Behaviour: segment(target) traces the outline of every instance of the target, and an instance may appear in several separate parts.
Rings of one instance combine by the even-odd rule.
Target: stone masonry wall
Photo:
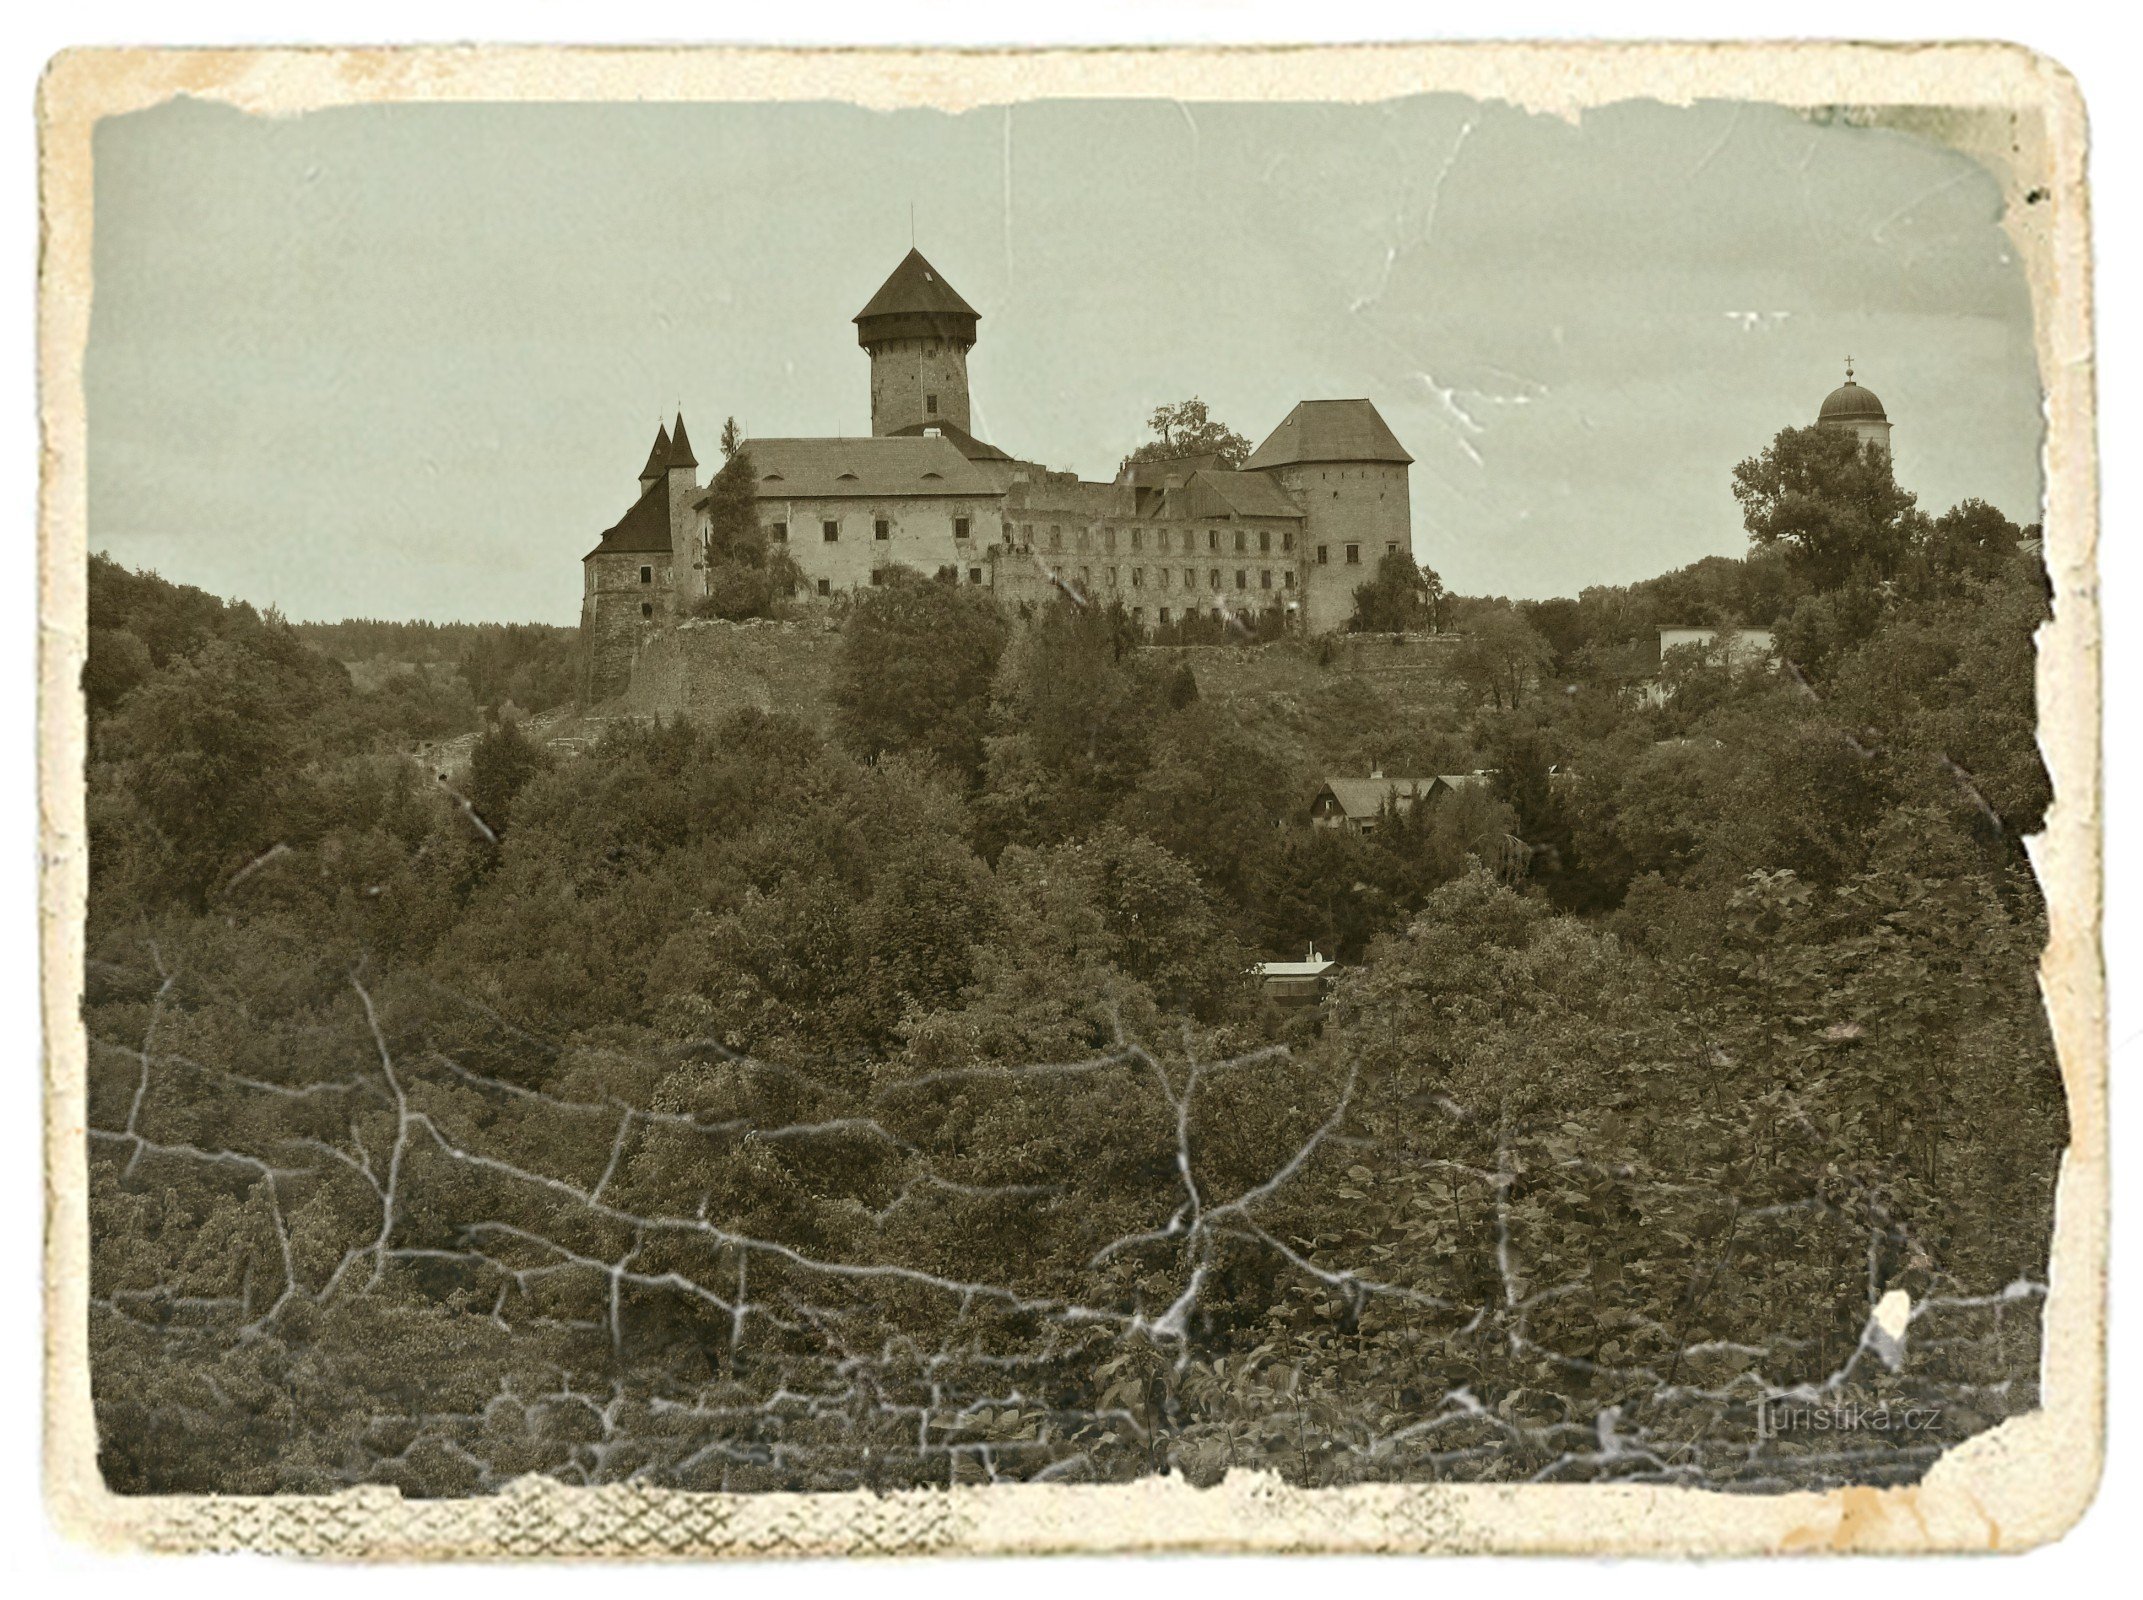
[[[1411,548],[1411,525],[1407,467],[1395,464],[1312,464],[1278,469],[1275,474],[1307,513],[1305,611],[1310,633],[1325,633],[1344,627],[1353,613],[1353,589],[1371,579],[1388,546]],[[1346,559],[1348,545],[1357,546],[1359,561],[1350,565]]]
[[[949,422],[966,431],[971,429],[966,347],[950,340],[895,339],[876,344],[871,353],[872,434],[884,437],[912,425]],[[928,396],[936,396],[936,410],[929,408]]]
[[[620,708],[627,715],[672,719],[681,715],[709,725],[746,706],[792,714],[824,732],[832,726],[830,696],[837,668],[841,635],[823,620],[781,622],[758,620],[739,623],[697,619],[649,631],[631,662],[630,683]]]

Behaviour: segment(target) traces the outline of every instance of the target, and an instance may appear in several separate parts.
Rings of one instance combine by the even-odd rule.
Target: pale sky
[[[1850,355],[1889,411],[1899,476],[1931,513],[1976,495],[2023,523],[2039,518],[2040,401],[2024,272],[2000,229],[1997,182],[1969,159],[1909,134],[1817,124],[1762,106],[1627,104],[1569,122],[1436,95],[1368,107],[1046,102],[953,115],[801,106],[437,106],[346,109],[274,121],[184,100],[101,123],[96,136],[95,290],[88,361],[91,549],[297,617],[576,621],[583,555],[630,503],[657,419],[682,404],[705,471],[725,414],[758,436],[868,432],[867,363],[850,320],[914,239],[983,318],[970,365],[976,432],[1015,455],[1106,478],[1159,404],[1195,394],[1255,444],[1302,398],[1369,396],[1411,453],[1415,551],[1457,591],[1546,597],[1746,549],[1729,473],[1782,427],[1808,422]]]

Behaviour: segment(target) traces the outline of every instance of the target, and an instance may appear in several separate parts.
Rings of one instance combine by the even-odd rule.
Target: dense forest
[[[2036,980],[2045,917],[2025,846],[2050,800],[2035,741],[2034,634],[2050,604],[2035,533],[1974,502],[1930,519],[1866,456],[1802,429],[1741,469],[1751,555],[1550,603],[1452,596],[1402,557],[1363,586],[1360,622],[1452,631],[1440,716],[1385,711],[1316,641],[1237,639],[1323,675],[1303,745],[1263,738],[1184,651],[1093,605],[1006,617],[976,591],[915,578],[864,591],[843,622],[830,736],[778,714],[656,725],[623,721],[570,757],[529,736],[519,715],[571,693],[549,633],[396,640],[386,624],[306,630],[96,557],[90,565],[88,970],[93,1375],[104,1472],[118,1492],[317,1490],[375,1481],[424,1496],[487,1491],[523,1473],[749,1491],[1272,1469],[1292,1481],[1617,1479],[1765,1488],[1912,1479],[1944,1447],[2035,1403],[2040,1306],[2065,1110]],[[1305,825],[1327,737],[1409,768],[1494,778],[1360,834]],[[1782,1396],[1922,1406],[1929,1426],[1877,1436],[1767,1434],[1757,1408]],[[1347,964],[1321,1007],[1276,1008],[1249,969],[1314,941]],[[1661,621],[1769,626],[1776,660],[1713,646],[1645,655]],[[408,757],[418,741],[482,730],[465,784]],[[1914,1306],[1901,1344],[1873,1331],[1870,1307],[1897,1288]],[[344,664],[397,654],[417,667],[370,676]]]

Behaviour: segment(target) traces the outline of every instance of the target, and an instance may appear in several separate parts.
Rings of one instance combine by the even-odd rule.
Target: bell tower
[[[884,437],[915,427],[945,422],[964,432],[971,431],[967,354],[975,342],[979,316],[918,251],[912,248],[855,319],[859,342],[871,359],[871,432]]]

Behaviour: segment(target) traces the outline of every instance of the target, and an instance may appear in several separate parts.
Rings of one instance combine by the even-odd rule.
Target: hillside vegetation
[[[712,1489],[826,1489],[1267,1469],[1296,1482],[1607,1479],[1773,1488],[1913,1480],[1942,1449],[2036,1403],[2038,1329],[2064,1106],[2036,979],[2045,912],[2023,845],[2049,800],[2034,741],[2033,639],[2048,599],[2032,540],[1976,515],[1928,522],[1842,572],[1781,547],[1675,579],[1784,642],[1778,666],[1693,649],[1665,663],[1660,704],[1628,691],[1627,649],[1668,601],[1642,587],[1538,607],[1451,600],[1449,672],[1385,681],[1275,649],[1244,671],[1141,643],[1120,614],[1062,604],[1009,620],[969,588],[898,580],[861,598],[841,637],[828,732],[750,707],[715,722],[622,723],[568,761],[501,721],[451,787],[396,754],[475,699],[427,669],[366,692],[272,616],[93,564],[87,1021],[94,1381],[103,1471],[121,1493],[314,1491],[381,1482],[421,1496],[493,1491],[523,1472]],[[1302,825],[1319,772],[1376,758],[1389,770],[1495,770],[1496,788],[1418,807],[1366,836]],[[1912,1402],[1928,1426],[1849,1438],[1766,1431],[1759,1408],[1785,1394],[1845,1405]],[[1313,940],[1350,964],[1321,1009],[1275,1010],[1246,969]],[[1895,1289],[1914,1307],[1902,1346],[1871,1335],[1872,1307]]]

